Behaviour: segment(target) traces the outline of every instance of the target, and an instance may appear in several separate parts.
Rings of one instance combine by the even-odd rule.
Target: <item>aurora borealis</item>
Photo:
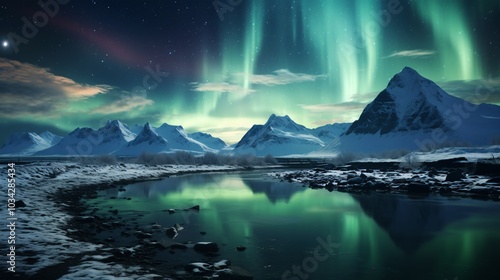
[[[164,122],[184,126],[187,130],[208,132],[230,143],[236,142],[255,123],[263,123],[271,114],[288,115],[297,122],[312,128],[329,123],[354,121],[367,103],[386,86],[388,80],[406,65],[435,81],[451,94],[473,101],[473,96],[478,86],[483,85],[492,93],[485,102],[500,104],[500,1],[430,0],[399,1],[395,0],[349,1],[345,0],[304,0],[136,1],[82,1],[56,0],[30,1],[7,0],[0,3],[0,38],[2,42],[0,54],[0,116],[1,142],[12,132],[49,130],[63,135],[76,127],[98,127],[110,119],[119,119],[131,125],[149,122],[156,126]],[[34,28],[26,28],[27,22]]]

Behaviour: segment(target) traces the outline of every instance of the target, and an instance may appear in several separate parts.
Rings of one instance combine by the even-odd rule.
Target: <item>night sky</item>
[[[145,123],[183,125],[189,132],[202,131],[220,137],[228,143],[237,142],[253,123],[264,123],[270,114],[288,115],[297,122],[312,127],[337,122],[353,122],[362,110],[387,84],[388,80],[405,66],[409,66],[441,85],[449,93],[471,101],[500,104],[500,1],[433,0],[409,1],[385,0],[356,1],[348,0],[219,0],[139,1],[41,0],[47,3],[43,8],[37,1],[3,0],[0,4],[0,145],[11,132],[48,130],[63,135],[77,127],[101,127],[107,120],[118,119],[130,125]],[[489,90],[479,100],[475,94],[478,88]]]

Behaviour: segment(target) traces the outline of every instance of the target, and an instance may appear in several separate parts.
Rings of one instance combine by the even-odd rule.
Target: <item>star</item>
[[[3,47],[5,48],[9,46],[9,45],[8,41],[3,41],[2,44]]]

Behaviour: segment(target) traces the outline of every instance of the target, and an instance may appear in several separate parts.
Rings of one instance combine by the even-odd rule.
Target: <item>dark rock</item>
[[[387,187],[389,187],[387,183],[381,182],[377,182],[373,183],[373,188],[377,190],[385,190],[389,188]]]
[[[363,182],[364,181],[363,178],[359,177],[353,177],[355,178],[348,179],[347,182],[348,184],[353,185],[361,185]]]
[[[452,192],[452,188],[451,190],[448,186],[444,186],[444,187],[439,188],[439,193],[442,194],[448,194]]]
[[[203,253],[214,253],[219,251],[219,248],[217,243],[211,242],[199,242],[194,245],[194,250]]]
[[[470,193],[474,194],[487,195],[492,193],[492,190],[490,188],[482,187],[475,187],[471,189],[470,188]]]
[[[174,249],[179,249],[184,250],[188,248],[185,244],[177,243],[175,243],[169,246],[171,247],[169,248]]]
[[[169,214],[173,214],[177,212],[176,211],[175,209],[168,209],[167,212],[168,210]]]
[[[436,163],[442,164],[446,164],[460,162],[467,161],[467,158],[463,157],[455,157],[457,158],[444,159],[436,161]]]
[[[430,191],[430,185],[419,183],[410,183],[407,188],[408,192],[411,193],[429,193]]]
[[[474,174],[479,175],[490,175],[499,176],[500,174],[500,164],[495,161],[491,160],[484,160],[476,162],[476,165]]]
[[[192,273],[199,273],[203,274],[209,272],[213,270],[213,265],[206,263],[196,262],[198,263],[191,263],[187,265],[186,264],[185,270]]]
[[[359,177],[356,172],[349,172],[347,175],[347,180],[354,178],[355,178]]]
[[[196,205],[188,209],[189,210],[200,211],[200,206],[198,205]]]
[[[218,278],[216,279],[227,280],[247,280],[254,279],[251,273],[248,271],[240,267],[236,266],[232,266],[228,269],[222,270],[221,271],[216,274],[218,274]],[[289,278],[292,279],[294,278]]]
[[[452,171],[447,174],[445,181],[460,181],[467,178],[466,177],[461,171],[455,170],[456,171]]]
[[[409,181],[408,179],[402,178],[395,178],[397,179],[393,179],[392,182],[394,184],[401,184],[408,183]]]
[[[363,173],[360,174],[362,175],[358,176],[364,180],[365,180],[369,177]]]
[[[236,250],[239,251],[245,251],[246,249],[246,247],[241,245],[240,245],[236,247]]]
[[[486,182],[489,183],[500,183],[500,177],[495,177],[490,179]]]
[[[27,207],[25,206],[27,206],[23,200],[17,200],[19,201],[15,201],[15,208]]]
[[[369,189],[374,189],[374,183],[372,182],[367,182],[363,184],[362,187],[362,188]]]
[[[427,174],[429,177],[433,177],[438,175],[439,173],[435,168],[431,168],[428,172]]]
[[[152,238],[152,235],[149,233],[141,232],[143,231],[139,231],[135,233],[136,237],[141,239]]]
[[[178,232],[176,228],[175,227],[171,227],[167,229],[166,232],[167,237],[172,238],[172,239],[176,237],[178,234]]]

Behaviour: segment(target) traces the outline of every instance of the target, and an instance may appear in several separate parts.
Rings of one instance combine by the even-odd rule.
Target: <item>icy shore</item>
[[[68,162],[39,162],[29,164],[15,165],[15,197],[17,201],[22,200],[27,206],[14,209],[15,226],[15,273],[9,271],[8,258],[5,253],[9,247],[7,243],[10,232],[9,227],[4,226],[0,227],[1,240],[5,241],[0,260],[2,268],[0,274],[2,279],[11,279],[13,275],[22,278],[44,275],[51,271],[49,275],[59,275],[57,269],[64,265],[63,274],[55,278],[73,279],[152,279],[160,275],[150,274],[139,267],[124,267],[118,264],[100,262],[106,257],[96,252],[103,246],[90,243],[82,242],[69,237],[65,229],[66,224],[72,217],[62,209],[69,206],[63,203],[59,204],[52,198],[59,190],[85,186],[93,186],[101,184],[109,184],[127,181],[143,181],[188,172],[233,171],[241,168],[234,166],[185,166],[167,165],[149,166],[138,164],[98,165],[84,165]],[[8,220],[7,202],[0,211],[5,224],[9,224]],[[6,181],[9,167],[5,165],[1,170],[1,175]],[[2,184],[3,201],[7,201],[7,184]]]

